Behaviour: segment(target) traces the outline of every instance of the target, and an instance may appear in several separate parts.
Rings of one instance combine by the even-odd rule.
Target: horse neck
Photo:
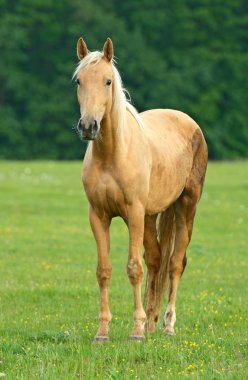
[[[116,116],[112,111],[101,121],[101,127],[100,134],[97,139],[93,141],[93,157],[102,161],[106,161],[110,162],[117,158],[118,155],[120,155],[125,145],[123,141],[124,140],[123,131],[119,130],[117,114]]]

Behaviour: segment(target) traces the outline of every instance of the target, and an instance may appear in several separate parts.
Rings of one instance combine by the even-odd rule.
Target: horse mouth
[[[83,140],[90,141],[95,140],[97,136],[97,134],[82,134],[82,136]]]
[[[96,139],[98,133],[87,133],[83,132],[77,128],[76,131],[79,138],[81,140],[91,141]]]
[[[83,140],[90,141],[91,141],[95,140],[96,136],[92,137],[88,136],[83,136]]]

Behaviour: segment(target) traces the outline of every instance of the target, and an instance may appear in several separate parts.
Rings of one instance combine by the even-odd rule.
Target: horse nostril
[[[95,119],[94,121],[93,128],[96,132],[98,128],[98,126],[97,122]]]
[[[81,132],[82,128],[81,120],[79,120],[78,124],[77,128],[78,126],[78,130],[80,130]]]

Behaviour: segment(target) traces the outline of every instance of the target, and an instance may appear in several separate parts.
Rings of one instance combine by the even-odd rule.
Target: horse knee
[[[134,285],[141,282],[143,278],[143,273],[144,275],[143,269],[141,263],[133,259],[131,259],[128,261],[127,268],[127,273],[130,281],[132,285]]]
[[[101,286],[105,286],[109,284],[111,276],[112,269],[111,266],[101,267],[103,266],[98,266],[97,269],[97,279],[100,287]]]

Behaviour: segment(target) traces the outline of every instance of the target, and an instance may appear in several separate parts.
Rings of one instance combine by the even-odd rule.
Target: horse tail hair
[[[158,273],[157,273],[155,286],[156,292],[156,302],[155,309],[158,316],[159,310],[169,284],[169,265],[171,256],[173,252],[175,239],[175,217],[174,206],[172,205],[167,209],[158,215],[157,224],[157,233],[160,250],[161,254],[160,265]],[[149,290],[148,288],[149,284],[148,273],[147,274],[145,294],[145,304],[147,304],[148,294]]]
[[[175,235],[175,217],[174,206],[172,205],[165,211],[160,214],[159,215],[158,223],[157,227],[159,244],[161,253],[161,258],[160,267],[157,278],[156,289],[156,308],[159,309],[164,297],[169,284],[169,267],[170,259],[174,249]]]

